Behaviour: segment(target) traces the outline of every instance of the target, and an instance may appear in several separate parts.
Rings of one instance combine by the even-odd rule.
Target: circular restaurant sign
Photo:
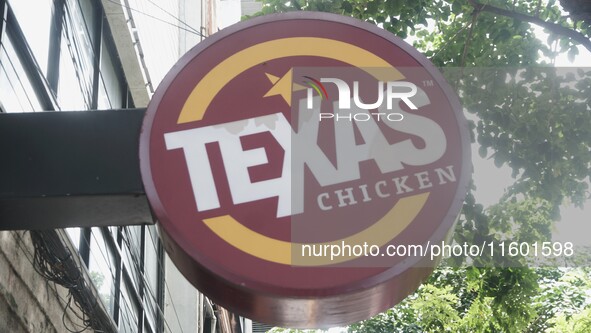
[[[189,281],[220,305],[254,320],[286,327],[323,327],[346,324],[367,318],[394,305],[416,289],[436,264],[428,245],[446,240],[460,211],[470,175],[468,131],[459,102],[435,67],[424,56],[395,36],[372,25],[346,17],[320,13],[290,13],[262,17],[239,23],[210,37],[188,52],[167,75],[149,104],[142,131],[140,145],[141,170],[147,196],[158,219],[163,243],[171,259]]]

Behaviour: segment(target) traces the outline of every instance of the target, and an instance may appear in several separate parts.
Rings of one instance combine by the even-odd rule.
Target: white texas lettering
[[[416,148],[410,139],[391,144],[387,140],[375,121],[355,122],[364,144],[356,144],[353,122],[343,121],[335,122],[336,165],[334,165],[318,145],[319,123],[319,108],[308,109],[305,100],[300,100],[299,111],[307,117],[300,117],[297,133],[293,130],[283,113],[279,113],[222,124],[168,133],[163,136],[168,150],[183,149],[198,212],[220,208],[219,198],[205,144],[218,142],[223,160],[233,203],[237,204],[278,197],[277,218],[303,213],[304,191],[304,171],[306,165],[322,187],[360,179],[359,162],[374,160],[383,174],[403,169],[403,164],[416,166],[429,164],[438,160],[445,152],[446,140],[443,130],[435,121],[421,115],[407,113],[396,104],[389,110],[379,110],[383,112],[397,112],[404,115],[404,121],[384,121],[391,129],[419,137],[424,141],[424,148]],[[268,131],[284,150],[284,158],[281,177],[252,183],[249,173],[250,167],[268,163],[267,153],[264,148],[243,150],[240,138],[244,136]],[[412,102],[420,108],[431,103],[423,90],[419,89]],[[369,112],[366,110],[337,110],[338,106],[335,101],[336,112]]]

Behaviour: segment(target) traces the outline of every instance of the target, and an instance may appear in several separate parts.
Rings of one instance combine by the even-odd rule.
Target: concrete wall
[[[0,231],[0,332],[22,333],[62,333],[67,331],[62,322],[62,317],[65,310],[68,293],[67,289],[46,280],[36,272],[32,264],[34,250],[28,232],[22,231]],[[82,323],[71,311],[67,311],[63,321],[71,329],[80,330]]]

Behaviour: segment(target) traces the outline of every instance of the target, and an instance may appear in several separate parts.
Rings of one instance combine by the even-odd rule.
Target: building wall
[[[153,93],[166,74],[185,53],[204,39],[227,26],[237,22],[240,18],[240,0],[152,0],[148,2],[144,0],[126,0],[129,7],[128,16],[132,21],[137,30],[137,38],[143,52],[139,57],[144,59],[144,65],[142,69],[146,72],[151,84],[149,94]],[[199,333],[208,332],[209,328],[205,323],[206,313],[204,296],[189,283],[176,268],[171,260],[166,255],[165,264],[165,271],[166,281],[175,281],[168,284],[165,295],[164,308],[164,315],[168,324],[166,328],[173,332]]]
[[[145,107],[157,86],[176,61],[199,41],[240,19],[240,0],[0,0],[0,11],[4,16],[0,37],[0,112],[77,111]],[[71,252],[89,293],[98,304],[94,315],[103,314],[111,328],[102,331],[135,332],[210,333],[214,310],[209,303],[178,271],[166,256],[159,241],[158,230],[153,226],[73,228],[53,232],[59,236],[61,246]],[[63,332],[81,330],[83,323],[72,302],[68,303],[70,290],[46,279],[37,272],[33,263],[37,249],[29,231],[1,231],[0,236],[0,332]]]
[[[0,332],[58,332],[77,331],[83,328],[79,310],[74,298],[70,301],[71,291],[83,290],[90,303],[85,312],[95,317],[101,317],[109,328],[104,332],[171,332],[164,317],[164,295],[167,283],[164,279],[164,257],[156,228],[152,226],[134,226],[130,227],[72,228],[67,230],[47,231],[49,235],[59,235],[56,246],[71,253],[69,265],[76,268],[78,285],[66,288],[49,281],[35,270],[33,261],[40,248],[35,247],[28,231],[0,231]],[[105,8],[100,0],[0,0],[0,12],[4,16],[0,37],[0,102],[3,112],[73,111],[128,108],[136,106],[135,102],[146,103],[149,97],[140,67],[122,63],[124,59],[137,60],[130,32],[110,23],[116,22],[118,13],[125,24],[124,12]],[[114,30],[126,37],[129,49],[116,47]],[[1,143],[19,146],[18,142]],[[141,82],[134,87],[133,78]],[[61,269],[54,263],[52,268]]]
[[[0,282],[0,332],[9,332],[18,333],[25,332],[62,333],[65,326],[77,331],[84,326],[80,319],[75,316],[73,312],[67,310],[65,301],[68,297],[68,292],[66,288],[41,279],[32,264],[34,253],[33,245],[27,232],[21,231],[1,231],[0,237]],[[65,315],[62,322],[62,315]]]

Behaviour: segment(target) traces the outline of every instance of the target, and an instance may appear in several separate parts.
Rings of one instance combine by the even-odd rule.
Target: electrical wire
[[[31,264],[31,266],[35,268],[34,258],[35,254],[30,251],[27,245],[22,238],[22,235],[19,234],[18,231],[12,231],[11,233],[16,242],[17,245]],[[68,312],[67,309],[70,308],[71,298],[63,299],[57,292],[55,285],[53,290],[56,296],[62,301],[66,304],[65,310],[62,315],[62,324],[67,328],[65,321],[65,316]],[[77,318],[81,319],[79,315],[75,314]],[[95,332],[104,332],[99,330],[98,330]]]
[[[60,233],[56,233],[60,239],[61,244],[66,244],[70,242],[70,240],[63,238],[66,237],[70,238]],[[101,296],[97,297],[94,296],[96,295],[92,294],[90,296],[92,299],[95,305],[98,305],[98,300]],[[83,236],[83,238],[89,247],[90,249],[90,245],[88,241]],[[81,272],[83,271],[82,267],[78,266],[77,265],[77,269]],[[96,259],[96,258],[91,250],[90,254]],[[73,255],[77,255],[77,253],[76,253],[68,252]],[[104,331],[96,330],[96,332],[102,332]],[[109,261],[108,265],[112,268]],[[106,325],[110,326],[110,320],[108,325],[107,323]],[[66,247],[68,250],[69,251],[69,247]],[[79,315],[78,318],[80,318]],[[95,329],[94,326],[93,329]],[[93,313],[95,312],[94,310]]]
[[[159,9],[170,16],[176,20],[180,23],[184,25],[188,28],[192,30],[197,34],[200,36],[200,31],[196,29],[190,25],[183,21],[178,17],[172,14],[157,4],[151,0],[148,0],[148,2],[152,4]]]
[[[124,13],[130,28],[134,46],[134,48],[139,58],[140,63],[142,68],[142,74],[144,75],[146,84],[150,93],[154,93],[154,87],[153,87],[149,69],[148,68],[146,63],[145,56],[139,36],[134,18],[133,19],[132,9],[129,5],[128,0],[122,0],[121,7],[128,9]],[[163,49],[168,49],[169,53],[173,51],[168,48]]]
[[[160,37],[158,42],[165,42],[170,46],[165,48],[171,56],[170,60],[171,59],[177,60],[180,57],[178,52],[180,44],[180,40],[177,35],[177,31],[174,31],[174,29],[166,29],[166,32],[169,38]],[[154,12],[153,8],[145,8],[150,4],[154,5],[154,6],[174,19],[185,24],[187,23],[180,19],[180,10],[178,15],[174,15],[167,11],[151,0],[147,3],[143,1],[134,0],[137,5],[141,6],[142,11],[147,12]],[[197,32],[197,29],[190,26],[187,27]],[[129,1],[134,1],[132,0],[122,0],[129,5]],[[131,15],[134,20],[136,19],[135,15]],[[147,44],[155,44],[153,43],[144,43]]]
[[[67,301],[62,318],[62,322],[66,330],[73,333],[78,333],[83,332],[89,328],[93,328],[97,332],[104,332],[102,328],[111,326],[101,321],[100,317],[95,315],[97,305],[97,300],[90,290],[76,262],[73,258],[73,253],[63,244],[65,244],[56,231],[29,231],[34,249],[33,267],[38,273],[47,280],[63,286],[68,289]],[[66,313],[71,313],[81,321],[82,325],[71,322],[75,327],[69,326],[66,322]]]
[[[136,9],[113,0],[105,0],[107,1],[121,6],[122,7],[135,12],[141,14],[145,16],[161,22],[175,27],[188,32],[204,38],[208,37],[204,35],[198,31],[193,28],[189,29],[180,26],[168,21],[159,18],[155,16]],[[184,22],[182,23],[186,25],[186,26],[190,26]],[[177,20],[181,20],[179,19],[177,18]]]
[[[90,293],[84,292],[88,287],[77,266],[76,272],[73,276],[71,264],[77,265],[72,257],[74,254],[68,250],[55,250],[62,248],[67,241],[59,238],[64,236],[48,237],[42,232],[30,231],[31,237],[35,251],[33,255],[26,256],[39,274],[48,280],[66,287],[69,291],[64,312],[62,316],[63,326],[70,332],[82,332],[91,327],[97,332],[104,332],[100,329],[101,323],[94,320],[92,314],[97,305],[97,298]],[[154,296],[154,292],[148,283],[145,273],[139,274],[142,280],[138,281],[147,291],[147,295],[152,298],[160,313],[168,330],[173,332]],[[135,321],[130,317],[134,312],[126,295],[121,294],[121,302],[128,311],[122,311],[122,320],[124,325],[131,325]],[[133,265],[138,269],[139,261],[130,240],[130,231],[122,228],[125,232],[122,239],[129,250]],[[82,322],[83,326],[77,325],[70,320],[71,324],[78,327],[69,326],[66,321],[66,313],[71,313]],[[170,301],[181,331],[183,331],[174,302]],[[151,228],[147,227],[154,250],[156,250]],[[107,263],[112,268],[102,249],[98,248]],[[170,296],[170,289],[165,281],[165,286]],[[159,267],[163,269],[162,261],[158,260]],[[145,305],[152,302],[141,302]],[[24,242],[20,239],[19,245]],[[62,252],[61,256],[55,254]],[[157,310],[151,306],[152,311]],[[23,246],[23,251],[27,252]],[[16,237],[21,235],[13,235]]]

